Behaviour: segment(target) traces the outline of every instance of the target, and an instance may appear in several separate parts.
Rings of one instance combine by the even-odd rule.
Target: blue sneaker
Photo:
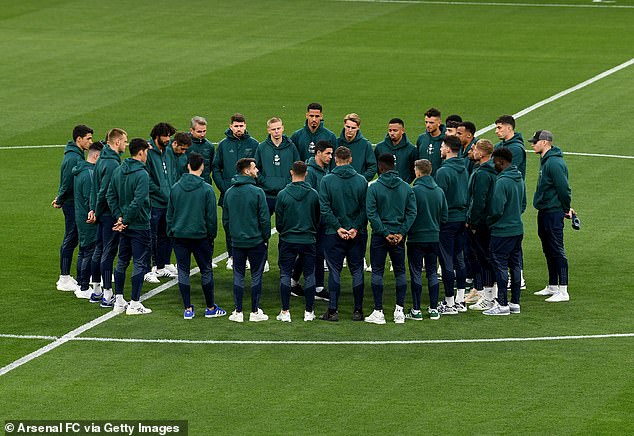
[[[226,311],[220,308],[219,308],[216,304],[213,309],[206,308],[205,313],[205,317],[207,318],[211,318],[224,316],[226,315]]]
[[[90,303],[101,303],[101,302],[103,298],[103,293],[95,294],[97,293],[91,293],[89,300]]]
[[[105,297],[101,299],[100,307],[105,308],[113,308],[115,301],[115,297],[114,295],[108,300],[106,300]]]
[[[184,319],[187,320],[193,319],[195,315],[194,311],[194,307],[192,304],[191,309],[185,309],[184,312]]]

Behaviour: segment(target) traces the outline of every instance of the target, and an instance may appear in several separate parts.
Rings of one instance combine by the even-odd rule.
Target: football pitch
[[[187,420],[190,434],[492,434],[634,434],[634,311],[629,305],[632,291],[634,206],[631,199],[634,153],[626,126],[634,115],[634,1],[550,0],[446,1],[163,1],[25,0],[0,7],[0,340],[0,420]],[[526,290],[522,292],[520,316],[486,317],[474,312],[398,325],[391,323],[395,281],[386,268],[385,301],[387,326],[353,323],[349,273],[343,273],[340,323],[303,322],[303,299],[291,299],[292,324],[274,321],[280,307],[276,234],[268,247],[272,270],[264,275],[262,308],[270,317],[269,322],[236,324],[225,318],[184,320],[176,280],[143,286],[151,316],[117,316],[55,288],[64,225],[61,211],[50,207],[58,187],[63,148],[75,124],[88,124],[100,139],[111,127],[122,127],[133,137],[147,137],[153,124],[165,120],[186,131],[193,115],[204,115],[209,122],[207,138],[218,143],[235,111],[245,114],[250,134],[263,141],[268,117],[281,116],[288,136],[303,125],[307,103],[321,102],[326,126],[339,135],[345,113],[359,113],[362,133],[374,143],[384,140],[389,118],[401,117],[411,142],[424,130],[424,110],[438,106],[444,117],[454,112],[475,123],[482,137],[498,142],[489,126],[501,114],[517,114],[517,130],[527,138],[537,129],[551,130],[568,163],[574,208],[583,222],[581,231],[573,231],[566,221],[565,240],[570,269],[570,303],[548,304],[532,293],[547,285],[547,272],[531,203],[539,169],[539,158],[528,150],[526,183],[529,205],[523,217]],[[214,254],[220,266],[214,270],[216,302],[227,311],[233,310],[232,273],[225,269],[225,238],[220,227]],[[204,307],[199,275],[192,275],[192,303]],[[366,273],[364,311],[371,312],[370,275]],[[326,310],[325,302],[315,302],[317,315]]]

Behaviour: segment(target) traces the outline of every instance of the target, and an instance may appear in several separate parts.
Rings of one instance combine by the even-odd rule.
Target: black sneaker
[[[329,301],[329,291],[325,288],[324,288],[320,291],[315,293],[315,298],[316,300],[320,300]]]
[[[330,310],[328,310],[319,318],[326,321],[337,322],[339,321],[339,316],[338,311],[333,312],[335,313],[330,313]]]
[[[352,320],[355,321],[364,321],[364,316],[361,310],[355,310],[353,313]]]
[[[295,297],[300,297],[304,296],[304,292],[302,286],[298,284],[299,285],[292,286],[291,289],[291,295]]]

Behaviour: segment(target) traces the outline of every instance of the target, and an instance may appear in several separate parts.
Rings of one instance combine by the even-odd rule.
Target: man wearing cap
[[[548,286],[542,290],[534,293],[535,295],[548,296],[546,302],[560,302],[569,301],[568,286],[568,262],[564,250],[563,236],[564,232],[564,218],[571,218],[575,212],[571,207],[571,190],[568,180],[568,170],[561,150],[552,144],[553,136],[551,132],[546,130],[537,130],[529,141],[532,145],[534,151],[541,156],[539,177],[533,200],[533,205],[538,211],[538,232],[547,263],[549,278]]]

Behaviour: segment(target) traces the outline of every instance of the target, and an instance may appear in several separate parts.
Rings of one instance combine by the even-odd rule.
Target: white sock
[[[112,289],[104,289],[103,292],[103,296],[106,300],[107,301],[111,299],[113,294],[113,293]]]
[[[403,307],[398,305],[395,306],[395,311],[401,312],[403,311]]]
[[[557,285],[550,285],[549,283],[548,288],[552,293],[558,293],[559,291],[559,286]]]
[[[291,287],[297,286],[300,283],[296,280],[291,278]]]
[[[492,301],[494,298],[494,288],[492,287],[485,287],[484,290],[484,296],[485,300],[490,301]]]
[[[569,286],[565,285],[559,285],[559,292],[563,294],[567,294],[568,293],[567,288]]]
[[[94,292],[97,296],[98,295],[102,294],[102,290],[101,285],[100,283],[92,283],[93,287],[93,294]]]
[[[131,300],[130,303],[130,307],[132,308],[136,308],[140,306],[140,302],[138,301]]]
[[[411,311],[413,314],[417,314],[421,313],[421,310],[412,309]]]
[[[464,301],[464,299],[465,289],[458,289],[457,291],[456,298],[456,302],[461,303],[465,302]]]
[[[323,291],[324,287],[316,287],[316,292],[320,292]]]
[[[454,296],[450,296],[452,297],[446,297],[445,299],[448,306],[453,306],[455,305],[455,301]]]

